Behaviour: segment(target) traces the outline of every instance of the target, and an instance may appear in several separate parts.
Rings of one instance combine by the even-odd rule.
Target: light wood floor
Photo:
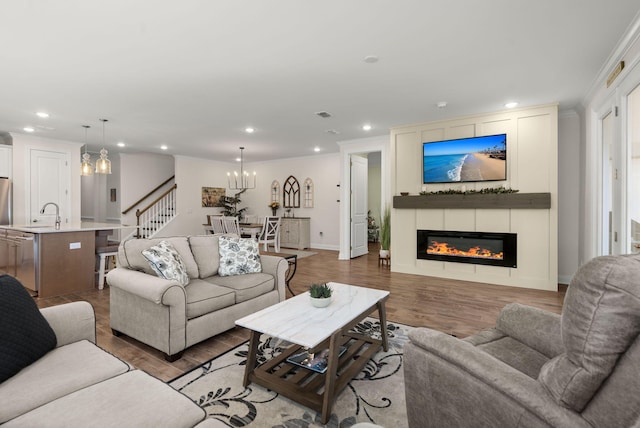
[[[346,261],[339,261],[335,251],[313,250],[319,254],[298,260],[298,269],[290,285],[296,294],[305,291],[312,282],[331,281],[347,283],[391,291],[386,307],[388,320],[414,326],[423,326],[463,337],[494,325],[499,311],[506,303],[517,302],[560,313],[566,288],[561,286],[561,292],[552,292],[450,280],[390,272],[390,268],[378,266],[378,244],[371,244],[369,255]],[[109,289],[105,289],[44,299],[36,298],[39,308],[79,300],[87,300],[94,306],[97,320],[97,339],[98,345],[131,364],[165,381],[170,380],[247,340],[249,335],[243,328],[236,328],[186,349],[182,358],[174,363],[167,363],[160,352],[125,336],[116,337],[112,335],[109,323]]]

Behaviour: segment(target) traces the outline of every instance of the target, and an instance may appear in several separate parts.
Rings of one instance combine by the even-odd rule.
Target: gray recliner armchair
[[[581,267],[569,285],[561,315],[518,304],[507,305],[501,312],[495,327],[462,340],[430,329],[420,328],[409,334],[410,341],[404,348],[406,398],[409,426],[413,428],[434,427],[640,427],[640,255],[597,257]]]

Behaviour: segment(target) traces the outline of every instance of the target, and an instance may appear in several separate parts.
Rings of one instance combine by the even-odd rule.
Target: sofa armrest
[[[285,278],[286,272],[289,267],[288,261],[281,257],[265,255],[260,255],[262,267],[262,272],[273,275],[275,279],[275,286],[279,294],[279,301],[284,301],[286,297],[285,286]]]
[[[117,267],[107,274],[107,281],[110,287],[118,288],[124,291],[150,301],[156,304],[160,304],[172,306],[180,304],[185,305],[186,299],[184,289],[176,280],[169,280],[145,273],[121,267]]]
[[[522,304],[513,303],[507,305],[501,310],[496,323],[496,328],[507,335],[523,343],[531,348],[536,350],[549,358],[552,358],[564,352],[564,347],[561,336],[561,328],[560,315]]]
[[[42,314],[52,328],[56,335],[58,347],[82,340],[88,340],[95,344],[96,340],[95,317],[94,309],[91,304],[85,301],[78,301],[40,309]]]
[[[405,382],[410,420],[417,418],[431,421],[433,426],[453,420],[459,423],[455,426],[535,426],[590,427],[579,414],[556,404],[540,383],[470,344],[449,335],[425,328],[418,328],[409,333],[410,342],[405,346]]]

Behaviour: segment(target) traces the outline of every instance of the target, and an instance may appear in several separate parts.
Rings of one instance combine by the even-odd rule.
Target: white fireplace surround
[[[557,103],[534,107],[465,117],[444,121],[417,124],[392,128],[390,137],[391,195],[399,195],[402,191],[416,196],[422,189],[421,150],[423,142],[507,133],[507,180],[502,182],[464,183],[466,190],[503,186],[517,189],[522,193],[550,193],[551,207],[546,209],[506,208],[476,209],[472,208],[410,208],[392,209],[391,270],[397,272],[537,289],[557,291],[558,225],[557,201],[558,189],[558,118]],[[518,234],[518,268],[477,265],[418,259],[415,251],[417,229],[499,232]],[[427,185],[427,191],[451,189],[462,190],[462,184]]]

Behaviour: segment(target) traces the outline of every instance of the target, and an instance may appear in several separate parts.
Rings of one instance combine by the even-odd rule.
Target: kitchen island
[[[0,225],[0,271],[14,276],[39,297],[48,297],[89,290],[95,286],[96,246],[106,245],[106,237],[115,229],[135,228],[136,227],[110,223],[81,222],[81,223],[62,225],[57,229],[52,225]]]

